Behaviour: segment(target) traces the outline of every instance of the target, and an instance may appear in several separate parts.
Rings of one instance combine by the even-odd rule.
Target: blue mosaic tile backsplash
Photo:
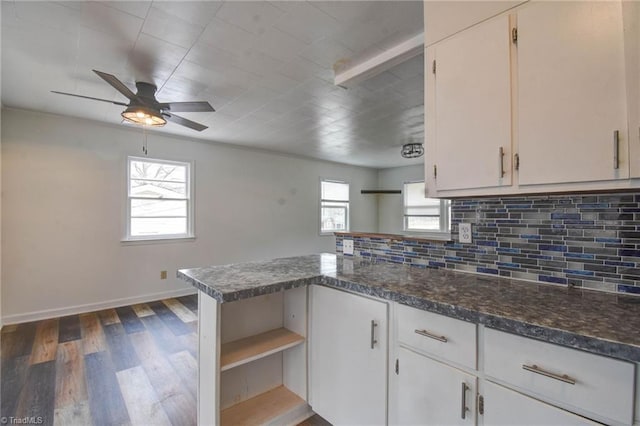
[[[599,194],[595,195],[532,196],[513,198],[487,198],[467,200],[452,200],[452,242],[444,242],[389,238],[354,237],[354,255],[424,267],[453,269],[609,291],[640,294],[640,194]],[[472,222],[473,244],[458,243],[458,226],[460,222]],[[342,253],[343,236],[336,236],[336,252]]]

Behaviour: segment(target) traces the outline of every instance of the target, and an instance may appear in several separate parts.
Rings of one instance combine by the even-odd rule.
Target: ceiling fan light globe
[[[166,121],[159,112],[153,110],[148,108],[142,107],[137,107],[133,106],[128,108],[120,115],[127,121],[136,124],[140,125],[153,126],[164,126],[166,123]]]

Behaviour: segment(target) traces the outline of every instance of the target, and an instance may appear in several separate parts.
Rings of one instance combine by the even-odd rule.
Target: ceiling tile
[[[99,3],[101,3],[108,7],[110,7],[140,18],[146,18],[148,12],[152,2],[150,1],[103,1]]]
[[[112,38],[116,38],[125,43],[134,43],[137,38],[143,23],[143,19],[97,2],[83,2],[82,17],[82,25],[109,35]]]
[[[79,10],[68,7],[62,4],[47,2],[36,2],[20,1],[15,3],[15,14],[17,18],[31,24],[36,24],[42,27],[58,30],[73,34],[77,33],[77,28],[81,20],[81,14]]]
[[[188,50],[187,49],[156,38],[144,33],[141,33],[131,53],[129,60],[131,67],[134,71],[134,77],[136,81],[152,82],[160,88],[184,58]]]
[[[283,11],[267,2],[257,2],[253,1],[249,2],[241,1],[236,2],[225,2],[216,13],[216,18],[243,29],[248,32],[258,35],[264,34],[278,19],[283,13]]]
[[[340,27],[338,21],[334,18],[313,6],[307,2],[297,1],[283,2],[274,2],[275,5],[286,12],[275,25],[279,29],[307,43],[312,43],[339,31]]]
[[[144,22],[144,26],[142,27],[142,31],[147,34],[171,43],[188,49],[193,45],[203,31],[203,27],[188,22],[166,12],[155,4],[153,4]]]
[[[206,1],[159,1],[154,2],[154,6],[169,15],[174,16],[182,20],[200,27],[205,27],[214,17],[217,11],[221,6],[223,2],[219,1],[208,0]]]

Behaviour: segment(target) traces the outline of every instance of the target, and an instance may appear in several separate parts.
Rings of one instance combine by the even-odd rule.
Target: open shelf
[[[305,338],[291,331],[284,328],[279,328],[231,342],[223,344],[221,348],[221,371],[225,371],[240,365],[259,359],[295,346],[304,342]]]
[[[297,411],[305,412],[307,405],[305,401],[284,386],[280,386],[230,407],[222,411],[220,417],[222,425],[255,425],[275,422],[278,423],[278,418],[285,419],[288,414]]]

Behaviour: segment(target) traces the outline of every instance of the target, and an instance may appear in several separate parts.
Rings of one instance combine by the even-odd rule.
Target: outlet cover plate
[[[353,240],[349,240],[345,239],[344,241],[343,239],[343,254],[348,255],[353,255],[354,249],[354,244]]]
[[[459,226],[459,242],[462,243],[472,243],[472,238],[471,223],[460,223]]]

